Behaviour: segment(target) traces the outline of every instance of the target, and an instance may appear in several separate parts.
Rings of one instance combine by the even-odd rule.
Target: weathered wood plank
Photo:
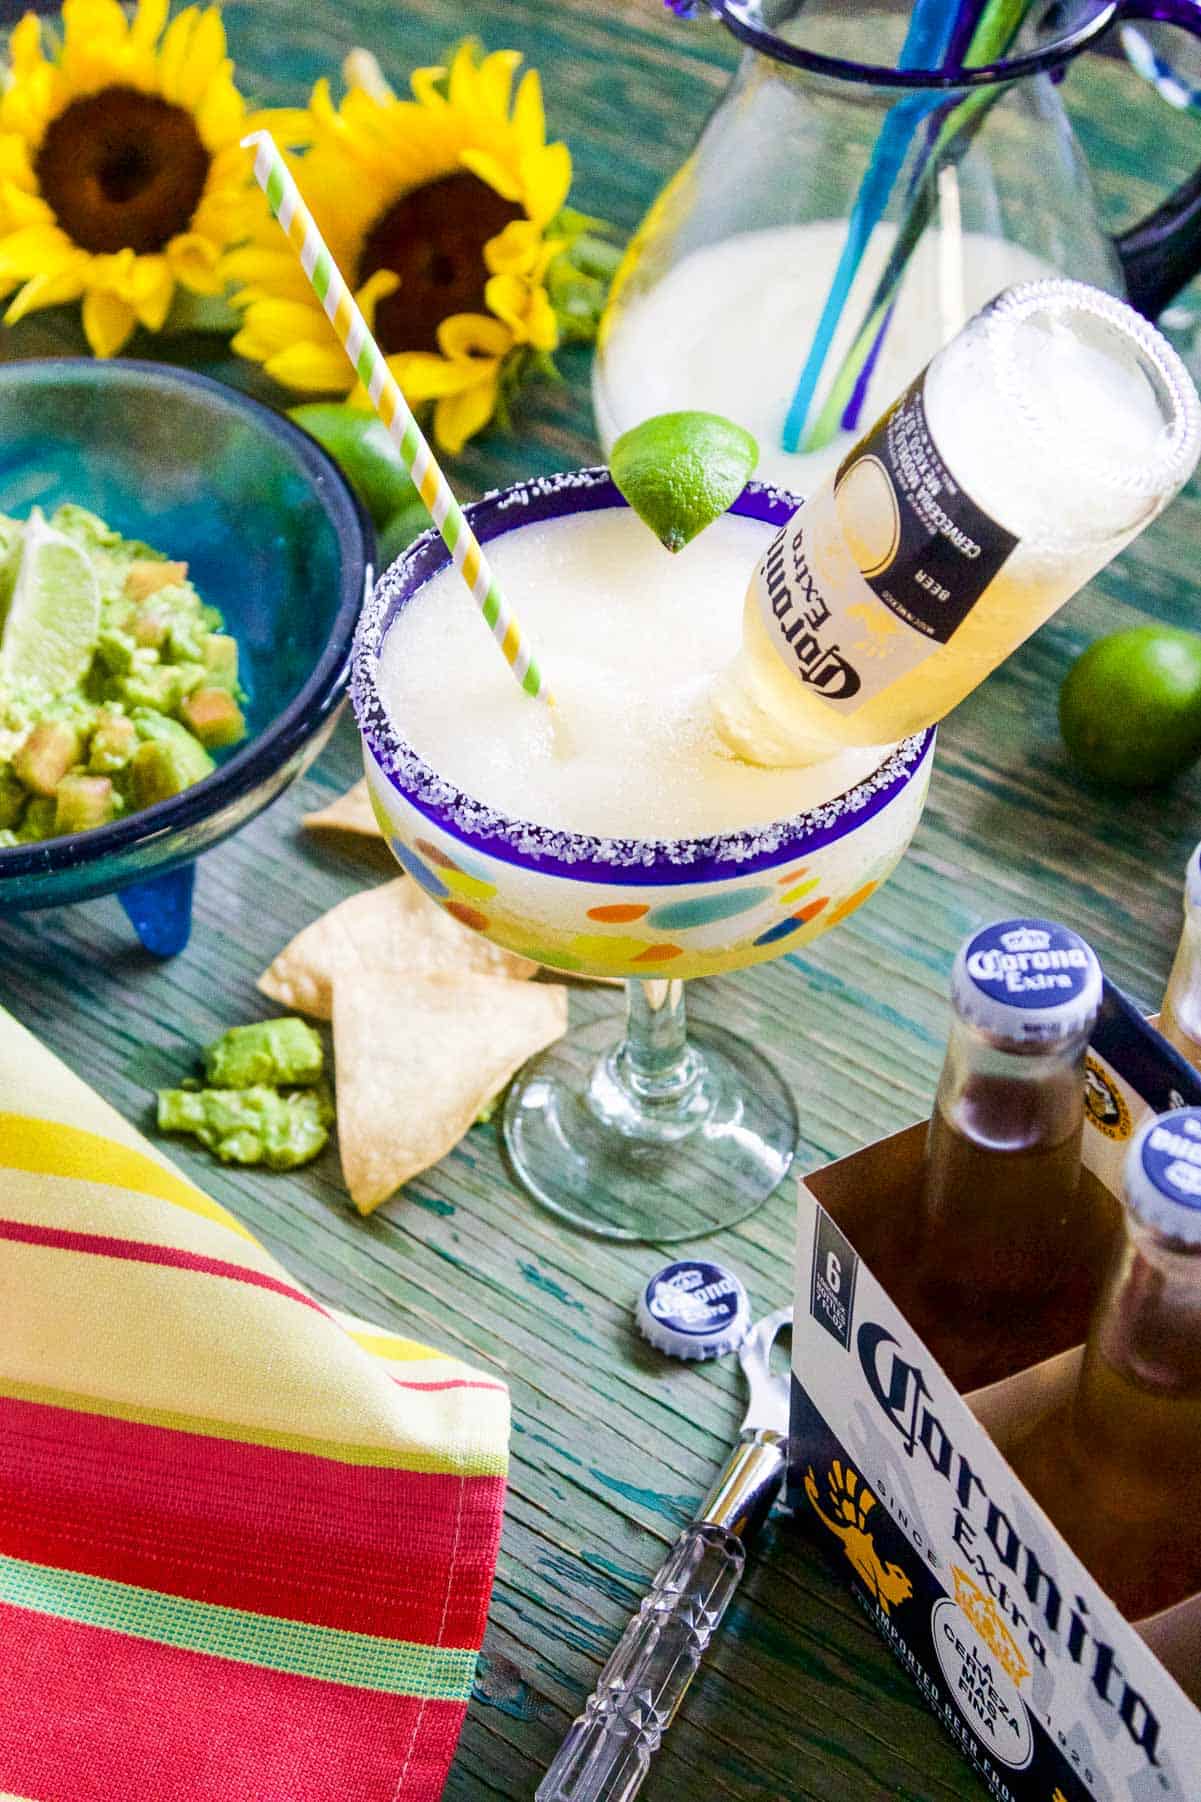
[[[594,1245],[537,1211],[514,1191],[491,1129],[475,1128],[452,1156],[365,1223],[347,1205],[333,1152],[294,1177],[224,1171],[180,1145],[179,1162],[234,1210],[323,1298],[423,1335],[505,1373],[514,1393],[512,1489],[485,1656],[448,1793],[451,1802],[527,1797],[678,1525],[703,1491],[741,1416],[735,1367],[668,1368],[636,1338],[628,1306],[655,1250]],[[1136,806],[1085,790],[1065,768],[1055,726],[1055,689],[1071,657],[1096,633],[1146,617],[1190,624],[1201,502],[1194,491],[967,704],[943,730],[929,806],[913,850],[887,888],[837,934],[773,965],[696,986],[695,1013],[731,1021],[773,1055],[799,1096],[806,1167],[838,1155],[927,1111],[940,1059],[950,961],[963,932],[992,912],[1031,907],[1069,918],[1094,940],[1110,972],[1144,1003],[1157,1000],[1178,926],[1180,870],[1197,832],[1198,777]],[[174,964],[156,965],[135,949],[113,901],[0,922],[0,998],[131,1118],[149,1125],[149,1089],[189,1068],[197,1047],[227,1024],[265,1011],[253,978],[294,930],[373,875],[357,858],[306,838],[297,820],[356,776],[355,734],[345,722],[319,766],[259,822],[202,862],[193,945]],[[823,1560],[783,1522],[760,1558],[645,1790],[650,1802],[700,1788],[728,1802],[874,1802],[885,1797],[934,1802],[983,1794]],[[575,149],[579,202],[629,229],[685,150],[734,61],[719,33],[674,25],[651,0],[349,0],[233,0],[227,10],[234,52],[262,99],[292,102],[355,41],[372,47],[394,80],[465,32],[521,49],[544,71],[551,124]],[[1151,104],[1128,73],[1110,63],[1072,74],[1066,91],[1097,163],[1101,196],[1115,224],[1149,205],[1196,155],[1196,127]],[[597,458],[587,399],[587,355],[563,358],[567,384],[529,397],[516,438],[485,437],[456,470],[464,492]],[[780,1304],[790,1292],[792,1196],[783,1194],[717,1245],[745,1276],[757,1310]],[[573,1019],[617,1013],[613,993],[574,987]]]

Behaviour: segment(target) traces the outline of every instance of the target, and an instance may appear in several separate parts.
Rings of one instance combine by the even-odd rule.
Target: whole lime
[[[384,424],[371,412],[342,403],[314,402],[291,408],[288,416],[318,441],[340,467],[378,528],[382,526],[401,510],[419,498]]]
[[[1122,630],[1095,641],[1067,672],[1059,697],[1059,726],[1070,757],[1083,774],[1110,786],[1133,789],[1166,783],[1201,757],[1201,635],[1155,624]]]
[[[403,507],[387,521],[378,534],[378,567],[381,572],[389,567],[417,537],[431,526],[431,518],[423,503],[418,499]]]

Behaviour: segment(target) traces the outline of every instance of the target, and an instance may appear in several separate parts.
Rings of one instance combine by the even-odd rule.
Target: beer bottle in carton
[[[961,1391],[977,1388],[1082,1340],[1117,1225],[1117,1205],[1081,1167],[1085,1054],[1103,990],[1096,954],[1075,932],[1051,921],[1025,918],[999,921],[978,930],[960,949],[952,973],[953,1020],[927,1139],[911,1277],[896,1297]]]
[[[1009,1452],[1014,1471],[1127,1618],[1142,1619],[1201,1589],[1201,1514],[1197,1507],[1197,1483],[1201,1465],[1201,1108],[1183,1108],[1149,1120],[1132,1141],[1125,1166],[1126,1221],[1088,1337],[1075,1393]]]
[[[1163,999],[1158,1026],[1161,1034],[1195,1066],[1201,1069],[1201,848],[1200,844],[1191,855],[1186,871],[1183,928]]]

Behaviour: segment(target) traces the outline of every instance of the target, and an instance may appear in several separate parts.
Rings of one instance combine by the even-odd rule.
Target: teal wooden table
[[[629,1305],[656,1251],[596,1244],[560,1226],[514,1191],[491,1127],[476,1127],[449,1158],[364,1222],[349,1208],[333,1153],[295,1177],[221,1170],[181,1148],[179,1160],[323,1299],[439,1344],[506,1377],[514,1402],[512,1482],[494,1600],[473,1703],[446,1794],[454,1802],[528,1798],[666,1546],[708,1485],[741,1416],[736,1369],[667,1366],[636,1338]],[[888,886],[843,928],[799,955],[696,987],[695,1014],[731,1022],[770,1052],[795,1088],[802,1115],[802,1168],[836,1157],[927,1111],[941,1056],[951,955],[970,926],[1001,911],[1040,911],[1069,920],[1095,943],[1111,975],[1145,1005],[1157,1002],[1176,936],[1183,862],[1201,830],[1201,775],[1137,802],[1088,793],[1065,768],[1055,725],[1055,691],[1072,656],[1097,633],[1149,617],[1192,625],[1201,507],[1194,490],[963,707],[942,731],[928,809],[910,854]],[[200,864],[194,939],[185,956],[157,965],[135,947],[114,900],[0,923],[0,999],[131,1119],[149,1126],[149,1089],[192,1068],[198,1046],[228,1025],[265,1011],[253,979],[297,928],[365,880],[361,863],[310,841],[297,820],[356,777],[356,739],[346,722],[320,764],[263,818]],[[985,1794],[816,1552],[785,1525],[775,1527],[644,1791],[649,1802],[695,1793],[722,1802],[946,1801]],[[515,46],[544,72],[551,126],[576,152],[578,203],[629,229],[683,154],[733,61],[719,33],[673,24],[654,0],[237,0],[226,9],[235,58],[260,97],[293,102],[355,42],[370,46],[395,80],[469,30],[491,47]],[[1067,86],[1113,224],[1135,214],[1197,155],[1197,128],[1149,99],[1117,64],[1096,63]],[[543,390],[523,408],[515,436],[482,438],[456,469],[465,491],[595,459],[584,352],[563,358],[567,385]],[[754,1220],[708,1245],[744,1273],[757,1313],[790,1297],[794,1198],[787,1186]],[[616,1010],[613,992],[576,989],[570,1005],[578,1019]]]

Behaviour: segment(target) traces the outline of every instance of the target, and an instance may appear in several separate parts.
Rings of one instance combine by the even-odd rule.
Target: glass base
[[[525,1066],[509,1089],[502,1120],[504,1142],[518,1178],[539,1203],[576,1227],[606,1238],[664,1243],[701,1237],[744,1220],[768,1199],[792,1165],[799,1122],[793,1098],[774,1068],[747,1042],[721,1028],[689,1024],[684,1067],[670,1089],[639,1093],[637,1079],[625,1065],[626,1041],[615,1042],[613,1021],[603,1020],[574,1031]]]

